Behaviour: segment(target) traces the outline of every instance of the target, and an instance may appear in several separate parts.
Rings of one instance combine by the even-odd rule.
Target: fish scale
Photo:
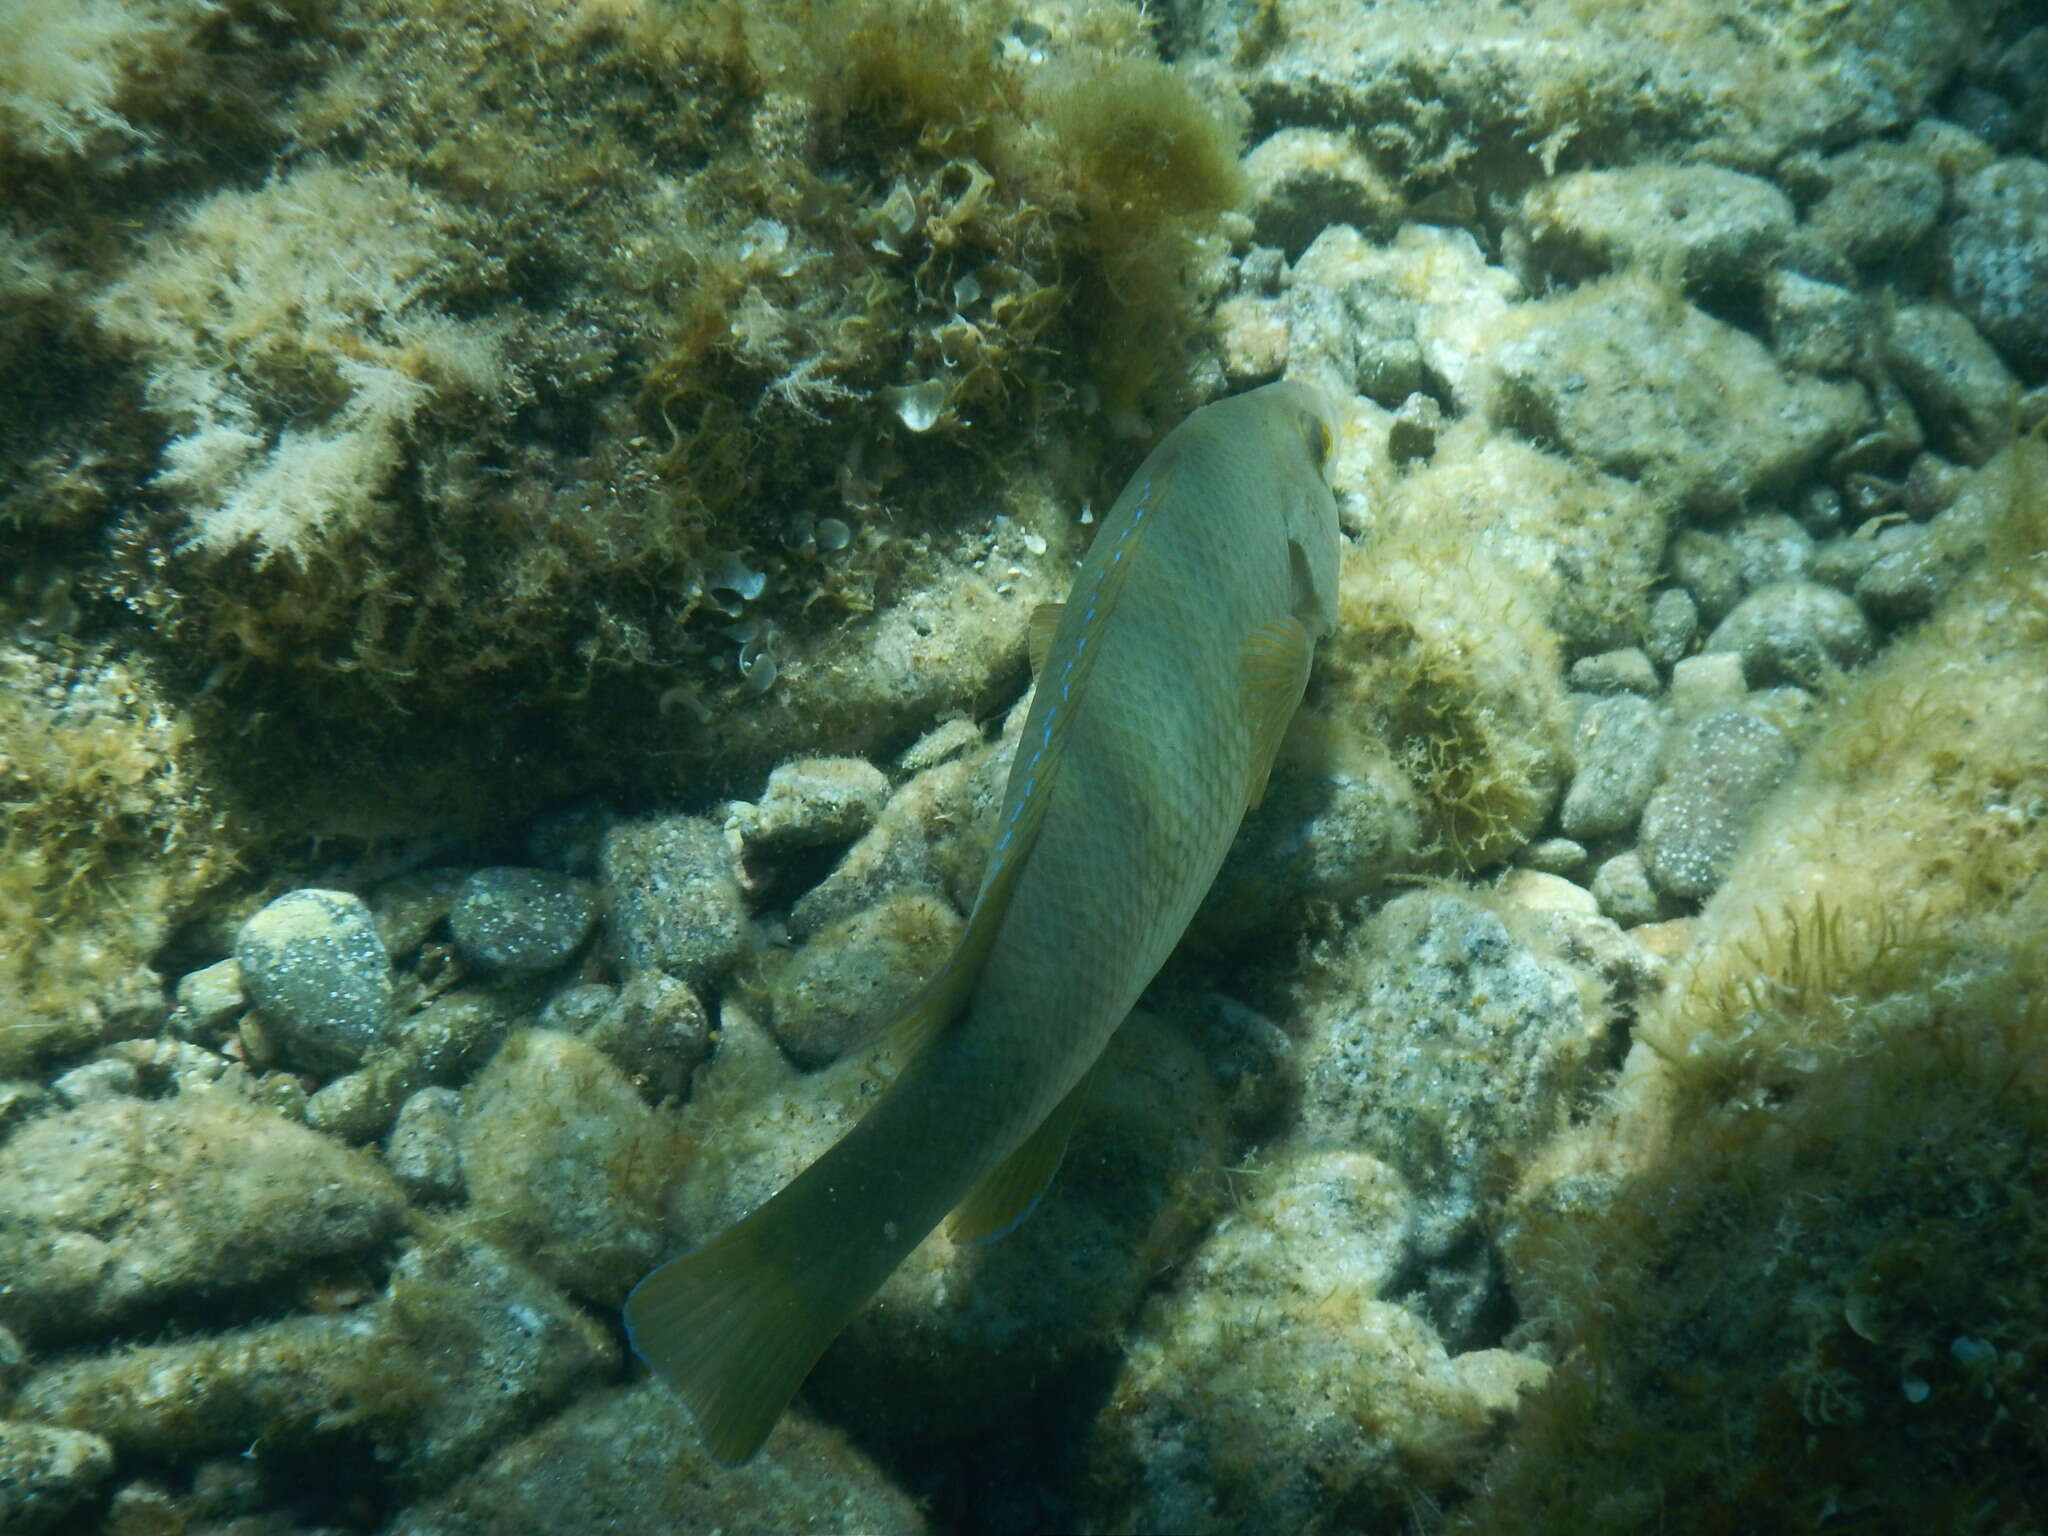
[[[1315,637],[1332,628],[1338,544],[1336,506],[1320,469],[1331,437],[1326,404],[1306,385],[1282,382],[1203,408],[1165,438],[1112,507],[1053,632],[1007,786],[996,845],[959,947],[898,1029],[912,1053],[893,1083],[852,1130],[774,1197],[710,1243],[654,1271],[627,1301],[626,1318],[635,1347],[690,1405],[714,1455],[735,1462],[755,1452],[819,1355],[899,1263],[951,1211],[957,1236],[998,1236],[1030,1211],[1058,1162],[1086,1074],[1195,915],[1300,698]]]

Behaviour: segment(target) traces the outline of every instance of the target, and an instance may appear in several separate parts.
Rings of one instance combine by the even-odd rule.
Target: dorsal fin
[[[1165,482],[1163,476],[1142,486],[1127,518],[1100,535],[1111,541],[1099,561],[1092,550],[1067,604],[1060,605],[1055,627],[1066,629],[1069,610],[1077,611],[1067,645],[1055,654],[1049,648],[1009,779],[1002,822],[969,921],[942,971],[928,984],[888,1032],[901,1060],[908,1060],[964,1011],[1051,803],[1053,785],[1109,620],[1131,571],[1147,515]]]
[[[1027,624],[1027,654],[1031,673],[1034,679],[1041,675],[1056,631],[1065,611],[1065,603],[1040,603],[1030,615]]]

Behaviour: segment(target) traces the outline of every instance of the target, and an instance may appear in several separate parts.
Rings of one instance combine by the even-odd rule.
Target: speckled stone
[[[606,834],[600,862],[615,946],[627,971],[660,969],[699,987],[724,976],[741,954],[745,906],[722,829],[707,819],[683,816],[661,816],[623,824]]]
[[[462,1197],[464,1186],[459,1147],[460,1094],[452,1088],[430,1087],[414,1093],[402,1105],[386,1141],[384,1156],[387,1167],[411,1200],[421,1204],[453,1203]]]
[[[1643,862],[1657,888],[1680,900],[1702,901],[1719,885],[1759,804],[1787,773],[1794,759],[1793,745],[1784,731],[1742,709],[1721,709],[1700,716],[1684,727],[1662,782],[1651,797],[1641,822]]]
[[[598,918],[596,892],[589,882],[550,870],[494,866],[473,872],[464,882],[450,912],[450,931],[458,950],[474,967],[507,975],[536,975],[564,964],[587,939]]]
[[[382,1039],[391,1014],[392,994],[389,960],[366,905],[350,892],[306,888],[287,893],[249,917],[236,937],[235,956],[247,994],[272,1026],[284,1058],[305,1071],[324,1074],[346,1072]]]
[[[1959,185],[1955,196],[1961,210],[1947,232],[1948,277],[1956,305],[1984,336],[2032,378],[2048,368],[2048,306],[2041,301],[2048,288],[2048,163],[2026,156],[1995,162]]]

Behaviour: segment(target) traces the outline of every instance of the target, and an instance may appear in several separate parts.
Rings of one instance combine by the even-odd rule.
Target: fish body
[[[1314,640],[1333,628],[1339,537],[1335,504],[1321,470],[1331,436],[1327,406],[1309,386],[1284,381],[1203,407],[1160,442],[1112,507],[1062,610],[1035,623],[1046,649],[1009,778],[994,852],[960,944],[899,1029],[914,1055],[864,1119],[789,1185],[713,1242],[652,1272],[628,1300],[625,1316],[636,1348],[691,1406],[714,1454],[730,1462],[750,1457],[824,1349],[901,1261],[951,1211],[959,1238],[998,1236],[1030,1211],[1063,1151],[1082,1079],[1192,920],[1265,776],[1305,686]]]

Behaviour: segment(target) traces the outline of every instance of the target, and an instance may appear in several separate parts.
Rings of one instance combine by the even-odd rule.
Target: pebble
[[[1794,519],[1782,513],[1763,513],[1742,519],[1729,529],[1728,542],[1735,559],[1741,590],[1746,594],[1775,583],[1801,579],[1812,559],[1814,537]]]
[[[1653,697],[1659,690],[1659,680],[1649,655],[1640,648],[1631,647],[1582,657],[1573,663],[1568,674],[1568,685],[1573,691],[1594,694],[1631,693]]]
[[[252,915],[237,933],[234,956],[249,997],[271,1025],[285,1059],[301,1070],[323,1075],[349,1071],[381,1040],[391,1015],[392,989],[389,961],[367,906],[353,893],[309,888],[286,893]]]
[[[781,967],[770,984],[772,1003],[770,1022],[775,1038],[792,1060],[807,1069],[824,1066],[860,1040],[876,1037],[943,963],[961,929],[961,919],[947,904],[925,891],[900,891],[842,921],[822,929]]]
[[[1668,588],[1658,593],[1650,605],[1645,649],[1655,663],[1668,669],[1686,656],[1699,628],[1699,616],[1697,606],[1689,593],[1682,588]]]
[[[1496,895],[1504,906],[1532,913],[1548,914],[1561,913],[1587,917],[1598,916],[1597,902],[1584,886],[1554,873],[1525,867],[1510,870],[1496,885]]]
[[[1904,305],[1893,316],[1883,344],[1883,360],[1931,430],[1936,445],[1966,465],[1983,465],[2011,436],[2020,386],[1996,351],[1961,314],[1943,304]],[[2048,288],[2041,297],[2048,303]]]
[[[1867,331],[1867,307],[1861,296],[1849,289],[1781,267],[1767,277],[1764,288],[1764,317],[1775,355],[1786,367],[1817,374],[1849,372],[1860,356]]]
[[[745,907],[722,828],[705,818],[670,815],[629,822],[612,829],[605,837],[600,857],[603,887],[611,917],[613,941],[626,971],[663,970],[699,987],[716,982],[729,971],[743,950]]]
[[[1807,216],[1812,231],[1824,245],[1857,266],[1868,266],[1920,251],[1941,212],[1945,189],[1940,171],[1923,153],[1902,145],[1874,141],[1860,144],[1829,157],[1821,169],[1831,185]]]
[[[985,751],[955,757],[918,774],[896,793],[872,827],[818,884],[798,898],[788,915],[790,936],[803,941],[828,925],[851,918],[894,891],[911,888],[935,891],[971,902],[985,861],[987,842],[977,831],[981,808],[1002,789],[1004,767]]]
[[[82,1503],[96,1494],[113,1474],[113,1448],[102,1436],[47,1424],[0,1419],[0,1529],[18,1536],[37,1536],[61,1529]],[[88,1527],[82,1524],[67,1528],[80,1531]]]
[[[1531,1146],[1554,1126],[1556,1110],[1588,1063],[1595,1022],[1571,969],[1524,946],[1492,908],[1453,890],[1423,890],[1396,897],[1350,943],[1323,1001],[1309,1011],[1301,1054],[1303,1142],[1308,1145],[1352,1147],[1388,1158],[1452,1202],[1488,1158],[1512,1157],[1511,1148]],[[1580,912],[1592,905],[1585,892],[1553,877],[1525,870],[1512,877],[1526,890]]]
[[[804,758],[773,769],[758,803],[736,806],[729,825],[750,852],[824,846],[849,842],[868,831],[890,797],[890,782],[878,767],[858,757]]]
[[[48,1092],[43,1083],[30,1079],[0,1079],[0,1133],[6,1132],[38,1110],[47,1102]]]
[[[1865,429],[1871,407],[1861,384],[1787,373],[1759,339],[1672,298],[1652,281],[1622,278],[1527,303],[1494,328],[1492,417],[1499,424],[1547,442],[1703,516],[1733,516],[1783,485],[1797,483],[1818,460]]]
[[[980,746],[983,741],[981,730],[970,720],[957,718],[946,721],[935,727],[902,753],[897,762],[898,767],[907,774],[920,774]]]
[[[599,916],[595,889],[589,882],[546,869],[494,867],[477,870],[464,881],[449,914],[451,936],[461,956],[478,969],[512,976],[537,974],[564,965],[589,936]]]
[[[1635,824],[1655,786],[1666,732],[1656,704],[1631,692],[1589,698],[1577,713],[1572,742],[1577,768],[1560,809],[1558,826],[1568,838],[1584,840],[1621,832]]]
[[[420,950],[436,926],[446,920],[468,872],[460,868],[438,868],[406,872],[380,884],[371,894],[368,902],[387,954],[396,957],[410,956]]]
[[[451,1204],[463,1198],[464,1186],[458,1140],[461,1095],[452,1088],[430,1087],[412,1094],[401,1107],[385,1143],[384,1158],[387,1168],[408,1197],[417,1204]]]
[[[1868,661],[1875,643],[1869,623],[1853,599],[1832,588],[1812,581],[1788,581],[1765,586],[1744,599],[1710,635],[1704,648],[1711,652],[1734,652],[1741,656],[1745,680],[1753,687],[1782,682],[1820,688],[1838,673]]]
[[[174,1008],[167,1021],[169,1029],[180,1038],[205,1044],[217,1044],[228,1032],[247,1003],[238,965],[231,957],[181,976],[174,989]]]
[[[396,1514],[388,1536],[518,1536],[600,1530],[623,1532],[722,1532],[735,1536],[807,1530],[926,1536],[934,1529],[916,1500],[850,1444],[845,1435],[798,1412],[786,1414],[761,1456],[741,1467],[721,1467],[709,1458],[682,1402],[660,1382],[644,1376],[625,1387],[589,1393],[552,1419],[528,1412],[526,1435],[503,1444],[479,1470],[452,1488]]]
[[[1401,195],[1349,135],[1318,128],[1294,127],[1280,129],[1255,147],[1243,160],[1250,192],[1248,203],[1259,242],[1296,257],[1325,229],[1345,224],[1383,238],[1391,233],[1402,211]]]
[[[316,1457],[324,1474],[345,1485],[396,1472],[410,1487],[439,1487],[473,1466],[496,1444],[618,1368],[618,1349],[605,1328],[525,1267],[474,1236],[446,1236],[406,1251],[392,1269],[388,1290],[347,1311],[284,1318],[241,1329],[67,1359],[29,1379],[21,1403],[41,1416],[102,1434],[122,1457],[149,1460],[259,1452]]]
[[[1583,866],[1589,854],[1583,844],[1568,837],[1542,838],[1526,846],[1516,856],[1517,863],[1523,867],[1550,874],[1568,876]]]
[[[1723,168],[1697,165],[1637,167],[1570,173],[1540,183],[1528,193],[1508,236],[1510,257],[1533,289],[1547,286],[1546,279],[1575,283],[1629,264],[1670,278],[1689,291],[1714,293],[1753,287],[1794,229],[1792,201],[1769,181]]]
[[[1983,554],[1986,542],[1982,504],[1975,501],[1946,509],[1926,524],[1911,524],[1885,529],[1874,542],[1879,552],[1856,579],[1854,590],[1858,602],[1880,618],[1898,621],[1925,617],[1970,566]]]
[[[1892,530],[1880,519],[1872,519],[1851,534],[1826,540],[1818,545],[1809,573],[1811,579],[1844,592],[1852,592],[1863,575],[1884,555],[1883,534]]]
[[[489,1056],[530,1005],[518,991],[467,988],[444,994],[404,1020],[396,1041],[374,1052],[361,1069],[325,1084],[305,1102],[306,1120],[310,1126],[347,1141],[364,1142],[382,1139],[404,1101],[422,1087],[455,1085],[467,1079]]]
[[[1951,221],[1946,239],[1950,291],[1958,308],[2018,369],[2037,377],[2048,364],[2048,306],[2041,297],[2048,292],[2048,163],[2028,156],[1996,162],[1962,182],[1955,194],[1961,212]]]
[[[696,992],[681,980],[656,970],[631,976],[617,990],[599,988],[608,995],[604,1007],[578,1032],[586,1042],[604,1053],[639,1089],[644,1098],[653,1103],[683,1097],[693,1074],[710,1053],[710,1016]]]
[[[136,1097],[140,1088],[140,1073],[132,1062],[118,1056],[103,1056],[58,1075],[51,1084],[51,1093],[57,1103],[66,1108],[75,1108],[85,1103],[116,1097]]]
[[[1785,731],[1743,710],[1726,707],[1700,716],[1683,727],[1663,780],[1652,795],[1641,820],[1641,849],[1646,869],[1658,889],[1679,900],[1702,901],[1721,883],[1759,804],[1789,771],[1795,756],[1792,743]]]
[[[1710,709],[1739,703],[1746,697],[1747,687],[1739,654],[1724,652],[1706,652],[1685,658],[1673,665],[1666,701],[1678,717],[1691,717]]]
[[[1690,596],[1699,619],[1709,624],[1718,623],[1744,595],[1740,558],[1728,537],[1696,529],[1682,529],[1672,541],[1667,555],[1671,577]]]
[[[1590,887],[1602,913],[1622,928],[1631,928],[1656,920],[1662,912],[1662,903],[1650,879],[1642,855],[1633,849],[1604,860],[1595,872]]]

